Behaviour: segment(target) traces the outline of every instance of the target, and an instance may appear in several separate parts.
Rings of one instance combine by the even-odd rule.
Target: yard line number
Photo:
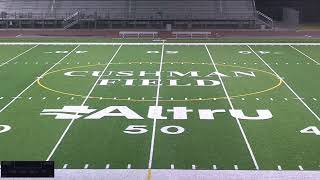
[[[311,134],[320,135],[320,130],[315,126],[308,126],[310,127],[306,127],[306,128],[301,130],[300,132],[304,134]]]
[[[0,125],[0,134],[3,133],[4,133],[10,130],[12,128],[8,125]]]
[[[123,132],[127,134],[144,134],[144,133],[148,132],[147,127],[146,125],[129,125]],[[185,130],[184,128],[180,126],[175,126],[171,125],[169,126],[165,126],[160,129],[162,133],[170,135],[175,135],[182,134]]]

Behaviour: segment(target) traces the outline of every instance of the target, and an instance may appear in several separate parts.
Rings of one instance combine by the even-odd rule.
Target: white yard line
[[[82,107],[86,103],[94,89],[103,75],[106,71],[109,66],[120,50],[122,46],[123,45],[120,45],[117,50],[109,61],[100,75],[97,79],[87,95],[81,105]],[[73,118],[68,125],[61,136],[58,141],[55,145],[54,147],[51,151],[49,155],[46,160],[47,161],[49,161],[55,152],[56,150],[59,146],[67,133],[74,122],[76,118]],[[75,116],[76,116],[80,113],[76,113]]]
[[[150,149],[149,160],[148,165],[148,169],[150,169],[152,168],[152,164],[154,151],[155,135],[156,131],[156,126],[157,118],[153,119],[153,126],[151,142]],[[156,97],[156,101],[155,106],[158,106],[159,102],[160,89],[161,79],[162,66],[163,62],[164,50],[164,45],[163,43],[162,48],[161,54],[160,65],[159,69],[160,75],[158,77],[157,90]]]
[[[90,42],[80,42],[76,43],[56,42],[0,42],[0,45],[50,45],[84,45],[91,46],[108,45],[112,45],[116,46],[121,45],[132,45],[134,46],[139,45],[143,45],[147,46],[152,45],[172,45],[177,46],[175,45],[188,46],[198,46],[211,45],[224,46],[228,45],[231,46],[256,45],[260,45],[264,46],[268,45],[273,46],[286,46],[290,45],[301,46],[320,46],[320,43],[169,43],[141,43],[121,43],[123,42],[115,43],[110,43]]]
[[[19,57],[25,54],[38,46],[40,44],[36,44],[36,45],[32,47],[21,53],[7,61],[2,63],[0,63],[0,67],[4,66],[5,65]]]
[[[256,169],[259,170],[259,166],[256,160],[255,156],[253,152],[250,144],[243,129],[239,119],[237,118],[235,118],[240,130],[244,140],[245,140],[246,145]],[[221,77],[222,76],[218,76],[222,86],[225,94],[226,96],[230,106],[233,111],[234,109],[233,103],[232,103],[229,95],[227,91],[223,81]],[[205,44],[205,47],[210,58],[213,66],[214,66],[216,72],[219,73],[219,72],[210,52],[207,46]]]
[[[297,98],[316,118],[319,122],[320,120],[320,119],[318,115],[303,101],[303,98],[302,98],[287,84],[272,67],[268,64],[266,62],[263,58],[259,55],[248,45],[248,48],[263,62],[276,76],[280,79],[282,79],[282,81],[287,87]]]
[[[56,63],[52,66],[39,77],[35,80],[27,87],[16,96],[15,97],[15,98],[6,105],[0,110],[0,114],[2,112],[12,104],[19,97],[30,88],[38,81],[38,78],[41,78],[50,71],[62,61],[66,58],[77,49],[80,45],[79,45],[76,47],[66,55],[62,58]]]
[[[320,65],[320,63],[318,62],[314,59],[307,55],[303,52],[291,45],[289,45],[289,46],[298,52],[306,57],[314,62],[318,65]]]

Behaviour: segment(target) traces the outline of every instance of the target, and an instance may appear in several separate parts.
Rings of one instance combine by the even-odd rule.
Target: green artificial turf
[[[129,163],[133,169],[170,169],[172,164],[177,169],[191,169],[193,164],[197,169],[213,169],[215,164],[218,169],[233,170],[236,166],[242,170],[275,170],[280,166],[286,170],[299,170],[299,166],[307,170],[319,170],[320,160],[319,132],[301,133],[302,129],[312,126],[320,129],[320,110],[319,106],[320,98],[318,78],[320,74],[320,46],[275,46],[258,45],[248,46],[200,45],[196,46],[182,45],[167,45],[160,43],[156,45],[51,45],[0,45],[0,141],[2,145],[0,149],[0,160],[54,160],[57,168],[63,168],[67,163],[67,168],[82,169],[87,163],[91,169],[104,169],[109,163],[109,168],[126,169]],[[78,112],[65,112],[71,116],[79,115],[81,118],[58,119],[55,114],[43,114],[45,109],[56,109],[56,113],[64,107],[81,105],[96,111],[90,113]],[[87,117],[107,107],[126,107],[141,118],[129,119],[118,109],[111,112],[109,116],[93,119]],[[266,120],[235,119],[229,111],[233,109],[242,110],[245,115],[255,117],[258,110],[269,110],[274,117]],[[89,39],[22,39],[29,42],[105,42],[105,40]],[[200,119],[199,110],[218,110],[226,111],[214,113],[214,119]],[[173,108],[184,107],[189,110],[185,119],[173,116]],[[162,107],[162,118],[150,118],[154,113],[147,111],[153,106]],[[133,126],[138,126],[147,132],[139,134],[125,134],[126,129]],[[302,42],[283,40],[274,41],[266,40],[231,40],[235,42]],[[206,83],[219,82],[214,86],[201,86],[201,80]],[[16,39],[1,39],[2,42],[16,41]],[[9,131],[2,132],[6,126],[12,127]],[[179,86],[170,85],[174,80]],[[177,129],[184,129],[175,135]],[[149,85],[144,85],[149,79]],[[103,80],[108,84],[102,85]],[[219,77],[215,72],[221,73]]]

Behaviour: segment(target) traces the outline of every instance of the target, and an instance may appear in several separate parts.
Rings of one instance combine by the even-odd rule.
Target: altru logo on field
[[[163,106],[149,106],[147,118],[150,119],[154,119],[163,120],[167,119],[180,120],[188,120],[188,115],[192,113],[197,114],[200,120],[214,120],[217,113],[226,113],[228,112],[231,116],[240,120],[270,120],[273,116],[270,110],[265,109],[263,110],[256,110],[257,116],[248,116],[240,109],[228,109],[230,110],[222,109],[199,109],[195,111],[186,107],[174,107],[170,109],[164,109]],[[82,118],[87,119],[96,120],[104,118],[117,117],[121,117],[125,118],[129,120],[139,120],[146,119],[133,110],[126,106],[109,106],[101,110],[97,111],[97,109],[92,109],[87,106],[65,106],[61,109],[44,109],[40,115],[48,115],[55,116],[55,119],[66,120],[78,119]]]

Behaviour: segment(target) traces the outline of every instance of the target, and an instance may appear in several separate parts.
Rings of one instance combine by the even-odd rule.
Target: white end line
[[[40,45],[38,44],[21,53],[16,56],[5,62],[0,64],[0,68],[1,67],[5,65],[19,57],[30,51]]]
[[[259,167],[254,154],[253,152],[250,144],[243,129],[239,119],[237,118],[235,118],[240,130],[243,137],[245,141],[247,148],[249,151],[251,157],[256,169],[259,170]],[[232,103],[229,95],[227,91],[223,81],[221,77],[222,76],[218,76],[224,91],[230,106],[233,111],[234,109],[234,107]],[[216,65],[213,60],[212,56],[206,44],[205,47],[209,56],[214,67],[217,72],[218,74],[219,72]]]
[[[62,58],[56,63],[41,75],[40,77],[42,77],[46,74],[62,61],[66,58],[80,46],[79,44],[77,47],[76,47],[66,55]],[[32,82],[29,86],[19,93],[16,97],[19,97],[26,91],[35,84],[38,80],[38,78]],[[0,110],[0,114],[2,112],[13,103],[16,99],[16,98],[11,101],[5,106]]]
[[[320,65],[320,63],[318,62],[314,59],[309,56],[298,49],[291,45],[289,45],[289,46],[298,52],[306,57],[314,62],[318,65]]]
[[[153,119],[153,125],[152,136],[150,148],[149,160],[148,165],[148,169],[151,169],[152,167],[153,154],[154,150],[155,137],[156,129],[156,125],[157,119]],[[163,43],[162,48],[161,57],[159,70],[160,74],[158,77],[157,91],[156,96],[156,102],[155,106],[158,106],[159,102],[160,87],[161,81],[160,83],[161,79],[161,76],[163,60],[164,52],[164,45]]]
[[[312,114],[316,117],[319,122],[320,120],[320,119],[318,115],[306,104],[303,100],[289,85],[279,76],[277,72],[275,72],[271,66],[265,62],[263,58],[259,55],[248,45],[246,46],[263,62],[277,77],[282,80],[282,81],[288,88],[297,98]]]
[[[107,64],[102,72],[92,87],[84,100],[81,105],[81,106],[85,106],[84,105],[89,98],[95,87],[98,83],[101,78],[111,63],[118,53],[122,46],[121,44],[119,47]],[[70,122],[57,142],[47,158],[46,161],[49,161],[55,152],[56,150],[59,146],[64,138],[66,134],[67,133],[74,122],[75,120],[75,118],[73,118]],[[74,114],[77,116],[79,113]]]

